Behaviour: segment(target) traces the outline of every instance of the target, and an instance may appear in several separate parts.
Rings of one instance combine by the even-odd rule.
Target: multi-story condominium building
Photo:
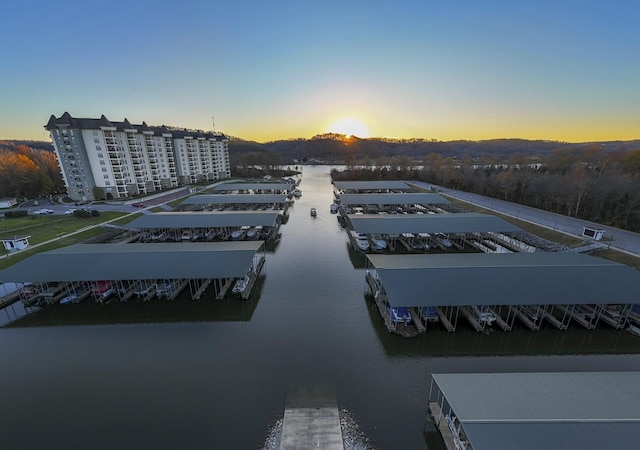
[[[183,185],[231,177],[228,150],[228,139],[224,134],[164,126],[149,126],[144,122],[140,125],[131,124],[126,118],[123,122],[109,121],[103,114],[100,119],[74,118],[66,111],[59,119],[52,115],[45,127],[50,133],[64,181],[70,197],[75,200],[123,199]]]

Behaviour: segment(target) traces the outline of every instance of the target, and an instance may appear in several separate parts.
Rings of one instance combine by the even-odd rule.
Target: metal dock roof
[[[339,197],[341,205],[382,205],[415,204],[449,204],[450,202],[439,194],[429,193],[392,193],[388,194],[340,194]]]
[[[413,190],[407,185],[405,181],[397,180],[381,180],[379,181],[336,181],[333,183],[336,188],[344,191],[347,190],[384,190],[388,189],[409,191]]]
[[[636,449],[640,440],[640,372],[562,372],[558,373],[485,373],[463,374],[432,374],[433,379],[460,422],[473,449],[515,448],[520,449],[565,449],[569,448],[592,449]]]
[[[270,183],[266,182],[264,183],[224,183],[213,188],[214,192],[225,192],[239,190],[260,190],[264,191],[268,190],[287,191],[295,189],[295,183]]]
[[[378,234],[423,233],[434,233],[438,232],[447,233],[478,232],[509,232],[522,231],[521,229],[499,217],[491,215],[476,213],[456,213],[454,214],[392,214],[388,215],[370,214],[348,215],[355,231],[359,233]]]
[[[154,228],[199,228],[222,227],[259,226],[275,227],[279,213],[271,211],[220,211],[218,212],[161,212],[152,214],[144,215],[125,225],[124,228],[131,229]]]
[[[513,305],[540,304],[622,304],[637,303],[640,290],[640,273],[625,265],[581,254],[536,252],[532,253],[493,254],[460,254],[366,255],[376,269],[392,306],[406,306]]]
[[[159,243],[105,244],[78,244],[35,255],[0,272],[0,282],[38,282],[155,279],[165,278],[169,279],[224,278],[245,276],[255,254],[263,245],[264,241],[243,241],[238,242]]]
[[[181,203],[182,205],[195,204],[239,204],[243,203],[247,204],[258,203],[262,203],[266,204],[271,203],[286,203],[286,194],[212,194],[210,195],[195,195],[186,199]]]

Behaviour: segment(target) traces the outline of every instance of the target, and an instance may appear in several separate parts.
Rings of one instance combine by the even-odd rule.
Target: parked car
[[[144,208],[145,206],[145,204],[141,202],[135,202],[137,203],[133,203],[130,205],[136,208]]]
[[[77,210],[75,209],[69,209],[64,212],[65,215],[73,215],[73,213]]]
[[[32,214],[37,215],[47,215],[52,214],[55,212],[51,209],[42,208],[42,209],[35,210]]]

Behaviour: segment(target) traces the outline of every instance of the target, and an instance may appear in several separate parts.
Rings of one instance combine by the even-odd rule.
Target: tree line
[[[61,194],[65,192],[65,188],[55,154],[50,149],[30,147],[26,145],[8,141],[0,141],[0,197],[35,198],[43,195],[56,194]]]
[[[505,160],[444,157],[437,153],[427,154],[420,163],[405,157],[374,166],[351,166],[345,172],[332,171],[333,179],[369,180],[374,179],[414,179],[446,187],[484,195],[637,232],[640,231],[640,149],[625,151],[608,151],[599,146],[590,146],[583,150],[561,149],[547,155],[526,156],[518,153]]]

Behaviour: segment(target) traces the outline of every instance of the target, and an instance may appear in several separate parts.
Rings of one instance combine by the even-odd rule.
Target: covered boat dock
[[[602,321],[616,328],[623,328],[626,324],[632,304],[636,303],[640,285],[640,273],[625,265],[581,254],[537,252],[502,254],[366,255],[372,268],[366,271],[366,285],[390,331],[398,332],[398,324],[391,319],[392,308],[405,308],[411,311],[414,324],[421,333],[430,322],[439,322],[449,331],[455,331],[459,315],[466,316],[471,326],[479,331],[494,325],[510,332],[517,316],[528,329],[537,330],[545,322],[559,329],[566,329],[572,321],[588,329],[594,329],[603,316],[616,314],[616,322]]]
[[[180,291],[189,286],[192,299],[199,300],[209,286],[213,286],[213,298],[223,298],[234,282],[243,281],[241,290],[235,291],[245,300],[262,270],[265,261],[263,240],[240,242],[220,242],[133,244],[79,244],[37,254],[0,272],[0,282],[18,282],[21,298],[26,306],[62,302],[76,303],[90,296],[101,303],[112,299],[126,301],[134,297],[143,300],[149,300],[155,297],[172,300]]]
[[[405,181],[397,180],[381,180],[377,181],[333,181],[335,195],[350,193],[356,194],[367,193],[385,193],[412,192],[413,190]]]
[[[502,253],[531,251],[530,247],[525,245],[516,238],[503,234],[523,232],[520,228],[497,216],[477,213],[456,213],[454,214],[391,214],[387,215],[371,214],[351,214],[347,216],[349,223],[355,232],[365,234],[377,239],[383,239],[389,243],[388,248],[393,251],[399,248],[411,252],[422,252],[437,248],[444,250],[462,250],[466,248],[472,251],[490,253]],[[488,246],[497,249],[502,251],[491,251]],[[477,247],[481,242],[485,249]]]
[[[180,205],[180,210],[272,210],[286,212],[288,204],[287,201],[287,195],[283,194],[212,194],[210,195],[194,195],[184,200]]]
[[[177,241],[222,241],[230,239],[234,231],[240,230],[244,231],[242,239],[265,240],[274,239],[277,235],[281,221],[281,217],[276,211],[220,211],[216,212],[162,212],[143,215],[123,227],[135,233],[133,237],[145,242],[162,240]]]
[[[438,212],[435,205],[446,205],[451,202],[438,194],[432,193],[393,193],[391,194],[338,194],[338,201],[344,213],[350,213],[353,207],[359,206],[363,208],[365,213],[393,213],[402,212],[415,213]]]
[[[215,186],[213,190],[215,192],[236,192],[240,194],[261,194],[265,193],[286,194],[295,189],[295,183],[285,183],[265,182],[263,183],[226,183]]]
[[[636,449],[640,439],[640,372],[561,372],[557,373],[495,373],[433,374],[429,394],[429,426],[435,426],[440,432],[448,449],[495,449],[499,448],[520,449]]]

